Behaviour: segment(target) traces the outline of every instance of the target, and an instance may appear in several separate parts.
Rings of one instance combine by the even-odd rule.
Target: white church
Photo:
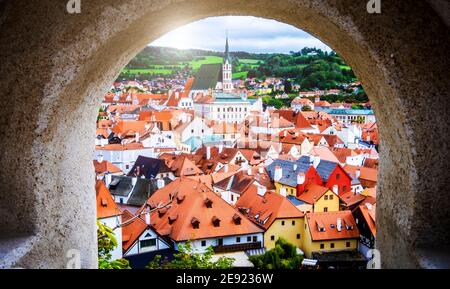
[[[225,50],[223,63],[211,64],[205,64],[201,66],[195,78],[189,94],[194,99],[194,108],[197,115],[204,118],[220,121],[225,121],[229,123],[238,123],[242,122],[250,111],[262,111],[262,99],[247,99],[247,93],[235,91],[232,81],[232,63],[229,51],[228,38],[226,36]]]

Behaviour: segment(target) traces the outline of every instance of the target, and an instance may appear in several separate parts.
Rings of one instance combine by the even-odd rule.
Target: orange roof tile
[[[349,165],[346,165],[342,168],[349,174],[354,176],[355,175],[357,170],[359,169],[360,171],[360,175],[359,179],[362,180],[366,180],[370,181],[377,182],[377,178],[378,170],[373,168],[362,167]]]
[[[200,182],[183,177],[175,180],[163,188],[157,191],[151,196],[147,202],[150,206],[161,203],[166,205],[169,201],[171,195],[175,198],[170,207],[165,210],[154,211],[151,216],[151,222],[156,231],[162,235],[168,235],[172,240],[181,241],[196,239],[214,238],[227,236],[249,234],[263,232],[260,228],[248,220],[241,214],[219,196],[213,192],[206,186]],[[213,225],[213,219],[221,220],[219,226]],[[235,214],[241,219],[239,224],[234,221]],[[174,222],[170,222],[169,216],[178,216]],[[193,225],[198,221],[198,229]]]
[[[105,172],[114,173],[118,173],[122,172],[121,169],[116,166],[110,162],[105,160],[101,161],[103,162],[98,162],[97,160],[93,160],[94,168],[96,173],[98,174],[107,173]]]
[[[306,213],[305,220],[308,224],[309,231],[311,235],[313,241],[335,240],[344,239],[350,239],[359,238],[359,231],[351,211],[348,210],[344,211],[331,212],[311,213]],[[338,232],[337,220],[341,218],[342,229]]]
[[[121,215],[121,212],[103,181],[97,180],[95,187],[96,189],[97,219],[106,218],[114,216]]]
[[[127,210],[123,210],[122,221],[124,224],[122,228],[122,247],[124,251],[127,251],[136,241],[141,235],[148,227],[148,226],[140,217],[136,218],[129,222],[129,220],[134,216]]]
[[[325,187],[315,184],[308,184],[305,189],[301,194],[301,195],[297,197],[298,199],[303,201],[309,204],[313,204],[321,198],[328,191],[333,192],[326,187]]]
[[[248,218],[266,229],[268,229],[276,219],[289,218],[299,218],[304,216],[304,213],[299,210],[287,199],[281,195],[271,191],[268,191],[262,196],[258,194],[258,187],[255,185],[250,185],[248,189],[243,193],[235,205],[241,212],[245,212],[245,214]]]
[[[375,218],[376,204],[370,205],[364,204],[362,204],[358,206],[373,236],[376,236],[376,220]]]

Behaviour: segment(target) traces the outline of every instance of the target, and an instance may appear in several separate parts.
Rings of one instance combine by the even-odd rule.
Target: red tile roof
[[[333,192],[326,187],[325,187],[315,184],[307,184],[304,191],[297,198],[309,204],[313,204],[322,197],[328,191]]]
[[[366,203],[367,204],[363,204],[359,205],[359,208],[370,230],[372,234],[372,235],[376,237],[376,218],[375,220],[376,214],[375,215],[376,209],[376,204],[371,205]]]
[[[360,171],[360,175],[359,179],[361,180],[365,180],[375,182],[377,182],[377,178],[378,170],[373,168],[362,167],[349,165],[344,165],[344,170],[349,174],[354,176],[355,175],[357,170],[359,169]]]
[[[220,237],[258,233],[263,232],[260,228],[247,219],[220,197],[203,184],[187,178],[179,178],[157,191],[151,196],[147,202],[151,206],[161,203],[166,205],[172,195],[174,200],[166,210],[162,210],[154,211],[151,215],[151,224],[159,234],[169,236],[172,240],[181,241],[196,239],[215,238]],[[220,226],[214,226],[213,219],[220,220]],[[234,216],[240,217],[241,221],[238,225],[234,220]],[[176,218],[175,222],[169,222],[169,217]],[[200,225],[196,229],[193,224],[198,221]],[[211,204],[211,208],[207,207]]]
[[[122,247],[124,251],[127,251],[136,241],[149,226],[140,218],[136,218],[131,221],[129,221],[133,216],[129,211],[125,210],[122,216],[122,221],[124,224],[122,228]]]
[[[114,216],[121,215],[121,212],[103,181],[99,180],[95,184],[96,192],[96,199],[97,217],[98,219],[102,218],[106,218]]]
[[[351,211],[348,210],[344,211],[331,212],[311,213],[306,213],[305,220],[308,224],[309,231],[311,235],[312,240],[315,241],[336,240],[343,239],[350,239],[359,238],[359,231]],[[341,219],[342,228],[338,232],[337,219]]]
[[[96,174],[100,174],[108,172],[111,173],[118,173],[123,172],[119,168],[110,162],[105,160],[101,161],[103,162],[98,162],[97,160],[93,160],[94,167]]]
[[[240,211],[245,213],[248,218],[257,224],[267,229],[268,229],[276,219],[293,218],[299,218],[304,216],[304,213],[299,210],[287,199],[281,195],[271,191],[268,191],[262,196],[258,194],[258,187],[255,185],[251,185],[241,196],[235,205]]]

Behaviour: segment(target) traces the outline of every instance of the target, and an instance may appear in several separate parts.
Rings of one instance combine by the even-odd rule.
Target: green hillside
[[[231,53],[233,68],[233,79],[239,78],[254,77],[262,79],[268,77],[278,77],[292,80],[293,82],[301,85],[302,89],[328,89],[337,87],[341,83],[350,82],[356,80],[352,70],[336,53],[323,51],[315,48],[304,48],[300,51],[287,54],[275,53],[265,54],[244,52],[240,51]],[[125,79],[148,79],[154,77],[173,77],[177,75],[184,77],[195,75],[202,64],[223,63],[223,52],[193,49],[183,50],[172,48],[148,46],[133,59],[124,69],[118,78]]]

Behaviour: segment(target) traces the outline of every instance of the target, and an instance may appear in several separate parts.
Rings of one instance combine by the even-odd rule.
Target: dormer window
[[[185,198],[185,195],[181,195],[183,196],[177,196],[177,204],[178,204],[182,203]]]
[[[213,215],[212,222],[214,227],[220,227],[220,221],[221,221],[218,217],[214,216]]]
[[[347,230],[353,230],[353,225],[349,222],[345,220],[344,219],[345,226]]]
[[[199,229],[199,226],[200,222],[197,218],[193,217],[191,221],[191,223],[194,229]]]
[[[324,224],[320,221],[316,221],[317,228],[319,232],[325,232],[325,228]]]
[[[167,209],[165,208],[161,208],[163,209],[158,210],[158,216],[161,218],[167,211]]]
[[[233,219],[233,220],[236,225],[240,225],[241,223],[241,218],[238,214],[234,214]]]
[[[206,198],[204,202],[206,207],[208,208],[212,208],[213,201],[208,198]]]
[[[168,221],[170,225],[172,224],[177,220],[178,216],[179,215],[173,215],[168,217]]]

